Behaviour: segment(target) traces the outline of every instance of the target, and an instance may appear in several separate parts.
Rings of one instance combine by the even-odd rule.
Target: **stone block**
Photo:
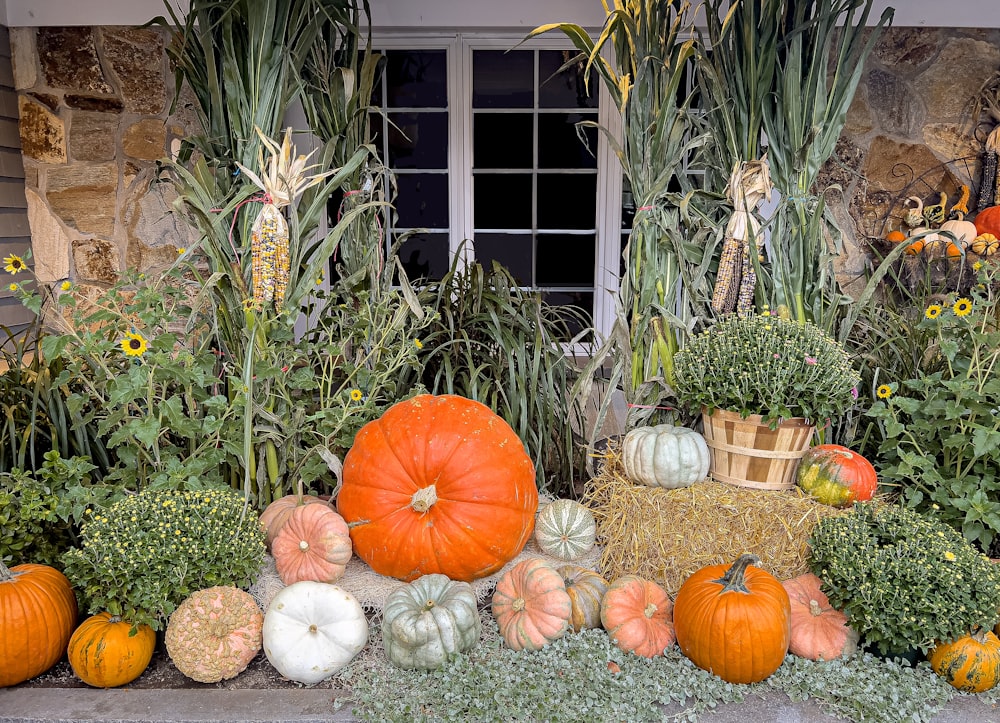
[[[878,69],[870,69],[865,76],[865,87],[868,111],[881,131],[894,135],[909,136],[919,127],[923,109],[919,99],[914,96],[907,83],[892,73]]]
[[[872,56],[887,68],[892,68],[898,72],[908,74],[932,60],[938,51],[941,35],[939,29],[912,27],[892,27],[885,30],[873,50]]]
[[[37,50],[45,83],[48,87],[105,95],[115,95],[114,89],[108,83],[97,53],[92,27],[42,27],[37,30]]]
[[[51,283],[69,277],[70,239],[61,224],[38,194],[29,189],[26,190],[28,219],[32,240],[32,253],[35,274],[40,282]]]
[[[164,157],[166,153],[166,130],[164,121],[153,119],[144,119],[133,124],[126,129],[123,135],[122,146],[125,155],[131,158],[142,160],[154,160]]]
[[[69,156],[75,161],[111,161],[115,157],[117,129],[120,117],[112,114],[75,111],[71,117],[69,140]]]
[[[118,183],[117,167],[113,164],[89,165],[75,164],[67,167],[48,169],[46,182],[46,198],[52,210],[65,224],[82,232],[110,238],[114,230]]]
[[[72,242],[72,251],[77,280],[94,283],[99,283],[111,285],[118,279],[121,267],[118,249],[109,241],[102,239],[77,239]]]
[[[15,90],[23,90],[35,87],[38,82],[38,54],[35,39],[36,28],[27,27],[14,27],[9,29],[14,82]]]
[[[121,113],[124,109],[124,104],[120,99],[108,96],[100,97],[95,97],[77,94],[65,94],[64,101],[68,108],[89,111],[111,113]]]
[[[22,152],[24,156],[44,163],[59,164],[65,163],[67,159],[65,129],[63,121],[40,104],[22,95],[19,99],[19,111],[20,117],[19,130]]]
[[[970,38],[950,38],[942,48],[935,62],[924,70],[914,81],[914,89],[926,104],[928,118],[936,122],[958,122],[966,114],[970,104],[977,96],[983,84],[1000,66],[1000,46]]]
[[[154,115],[161,113],[166,107],[166,90],[164,78],[166,67],[163,35],[157,30],[146,28],[118,27],[107,27],[102,30],[104,58],[117,81],[126,110],[139,114]]]

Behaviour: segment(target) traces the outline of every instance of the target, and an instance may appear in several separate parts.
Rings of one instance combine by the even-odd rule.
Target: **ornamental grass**
[[[707,479],[689,487],[672,490],[636,485],[626,478],[620,452],[612,445],[604,455],[599,469],[588,483],[583,502],[595,513],[598,541],[603,548],[600,560],[600,573],[610,581],[628,573],[657,581],[673,597],[685,579],[703,566],[733,562],[742,553],[755,553],[762,561],[762,567],[782,581],[808,572],[808,541],[814,527],[822,519],[843,512],[817,502],[797,489],[789,491],[770,491],[739,487]]]

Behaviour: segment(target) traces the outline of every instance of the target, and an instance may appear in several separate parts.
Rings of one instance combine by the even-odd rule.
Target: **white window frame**
[[[445,49],[447,68],[449,150],[448,154],[449,226],[449,254],[453,259],[465,240],[473,238],[472,104],[471,100],[472,52],[481,49],[532,49],[563,50],[572,47],[566,38],[556,33],[522,42],[525,33],[485,32],[425,31],[418,33],[408,31],[373,34],[372,47],[381,50],[406,50]],[[600,132],[597,139],[596,224],[593,320],[597,338],[602,339],[609,334],[615,319],[620,265],[622,176],[620,165],[604,133]],[[598,92],[598,124],[620,139],[620,116],[600,78],[595,76],[596,86],[590,89]],[[567,346],[567,353],[576,354],[586,353],[585,345]]]

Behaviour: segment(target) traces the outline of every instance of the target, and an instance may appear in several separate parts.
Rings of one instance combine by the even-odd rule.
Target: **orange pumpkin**
[[[306,580],[318,582],[333,583],[341,578],[352,555],[352,546],[349,529],[343,518],[329,506],[311,504],[294,508],[272,543],[272,553],[281,580],[287,585]]]
[[[821,503],[840,508],[850,507],[856,501],[865,502],[871,500],[877,490],[878,478],[875,468],[866,458],[844,446],[833,444],[822,444],[810,448],[802,458],[796,471],[796,481],[798,486]]]
[[[603,598],[609,586],[607,581],[600,575],[592,570],[576,565],[568,564],[557,567],[557,572],[562,576],[567,592],[571,598],[572,612],[570,622],[574,632],[579,632],[584,629],[601,628],[601,606]]]
[[[852,654],[857,648],[860,635],[848,626],[846,614],[832,608],[827,597],[822,591],[820,578],[810,572],[782,582],[789,597],[791,608],[791,634],[789,651],[794,655],[812,660],[828,660]]]
[[[980,629],[969,635],[950,643],[942,643],[933,648],[927,656],[933,670],[955,688],[963,692],[980,693],[992,689],[1000,680],[1000,641],[993,632]]]
[[[569,630],[572,604],[561,575],[550,565],[540,558],[529,558],[518,563],[504,574],[498,582],[491,603],[492,612],[497,622],[500,633],[508,647],[514,650],[538,650],[562,636]]]
[[[301,506],[312,504],[322,504],[331,508],[334,507],[329,499],[312,495],[290,494],[275,500],[267,506],[260,515],[259,520],[261,525],[265,531],[267,549],[271,548],[273,540],[284,525],[292,511]]]
[[[105,688],[117,687],[128,683],[140,676],[148,666],[152,657],[156,640],[155,632],[147,625],[139,625],[135,635],[130,635],[132,625],[106,611],[87,618],[74,632],[69,642],[67,653],[70,664],[75,674],[84,682],[94,687]]]
[[[534,468],[519,437],[505,421],[481,403],[453,395],[421,395],[396,404],[360,430],[344,461],[343,484],[337,500],[338,510],[350,526],[355,553],[379,574],[410,581],[424,574],[438,573],[467,582],[492,574],[517,555],[532,534],[538,499]]]
[[[906,240],[907,236],[900,230],[896,229],[889,232],[886,237],[886,240],[892,243],[898,243]]]
[[[77,603],[71,584],[61,572],[47,565],[29,564],[18,565],[9,569],[0,561],[0,658],[0,687],[15,685],[40,675],[52,667],[63,655],[77,620]]]
[[[994,205],[986,208],[978,212],[974,219],[974,224],[978,235],[989,233],[1000,239],[1000,206]]]
[[[780,667],[789,649],[791,614],[789,597],[781,583],[769,573],[759,568],[760,560],[756,556],[744,554],[730,566],[724,564],[704,567],[693,574],[682,584],[674,603],[674,624],[677,641],[683,653],[696,665],[731,683],[752,683],[765,679]]]
[[[613,582],[604,596],[601,608],[601,622],[619,648],[647,658],[663,655],[665,650],[674,643],[675,637],[672,619],[672,604],[664,589],[652,581],[633,575],[625,575]]]

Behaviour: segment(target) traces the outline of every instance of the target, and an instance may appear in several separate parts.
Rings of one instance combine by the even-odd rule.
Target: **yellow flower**
[[[414,344],[418,350],[423,348],[423,346],[422,342],[418,339],[414,339]]]
[[[12,284],[9,284],[8,288],[11,292],[15,292],[19,289],[18,284],[14,283],[10,283]]]
[[[876,390],[876,396],[881,399],[886,399],[890,397],[892,393],[892,389],[890,385],[886,384],[881,384]]]
[[[956,556],[953,552],[949,551],[945,551],[944,556],[944,558],[948,561],[954,561],[956,560]]]
[[[972,266],[973,270],[978,271],[982,269],[984,264],[980,261],[975,261]]]
[[[11,274],[15,274],[27,269],[27,267],[23,259],[15,254],[11,254],[3,259],[5,266],[5,270]]]
[[[361,400],[363,397],[363,393],[358,389],[351,389],[350,396],[351,400],[356,402]]]
[[[938,304],[932,304],[926,309],[925,313],[925,317],[929,319],[935,319],[939,317],[942,312],[942,307]]]
[[[69,280],[62,282],[61,287],[62,291],[68,291],[72,288],[72,284]]]
[[[177,253],[178,255],[182,255],[188,250],[184,247],[181,247],[177,248]]]
[[[964,316],[969,314],[972,309],[972,302],[968,299],[963,297],[956,301],[952,309],[956,316]]]
[[[120,341],[123,352],[128,356],[135,357],[141,357],[146,351],[148,347],[147,341],[140,333],[126,333],[124,338]]]

